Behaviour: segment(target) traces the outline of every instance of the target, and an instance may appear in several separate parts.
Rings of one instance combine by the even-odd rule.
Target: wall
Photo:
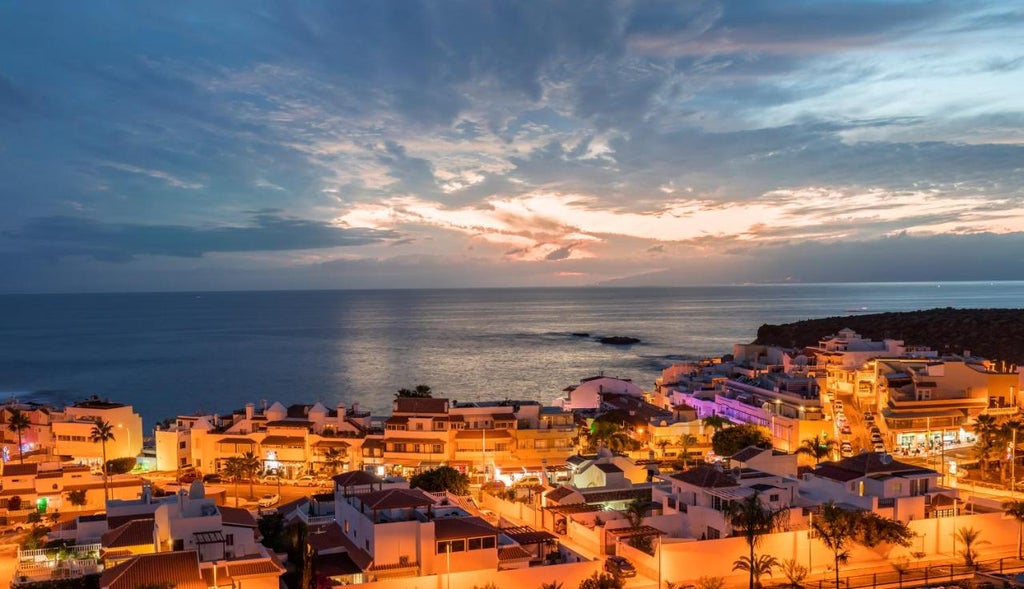
[[[535,589],[543,583],[555,581],[560,582],[565,589],[577,587],[580,582],[601,569],[602,563],[598,561],[586,562],[508,570],[503,571],[483,570],[453,573],[450,577],[444,573],[430,576],[393,579],[357,585],[366,589],[471,589],[475,586],[481,588],[490,584],[500,588],[517,587],[523,589]]]

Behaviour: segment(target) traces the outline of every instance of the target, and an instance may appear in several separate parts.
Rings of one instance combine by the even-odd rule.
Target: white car
[[[881,442],[877,442],[873,444],[873,448],[874,452],[879,453],[885,453],[886,451],[884,444],[881,443]]]
[[[317,485],[317,481],[314,476],[310,475],[304,475],[295,480],[295,485],[300,486],[313,486]]]
[[[264,494],[258,499],[257,504],[260,507],[270,507],[276,504],[280,501],[280,496],[275,493],[270,494]]]
[[[840,453],[842,457],[847,458],[853,456],[853,448],[851,442],[843,441],[840,448]]]

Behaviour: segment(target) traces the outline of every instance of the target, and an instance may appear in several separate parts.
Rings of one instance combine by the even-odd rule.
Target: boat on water
[[[859,313],[866,312],[868,311],[868,307],[864,306],[864,307],[853,308],[849,308],[845,310],[848,313]]]

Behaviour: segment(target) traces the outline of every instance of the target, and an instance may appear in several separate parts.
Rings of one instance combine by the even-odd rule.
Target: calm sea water
[[[731,352],[732,343],[752,341],[760,324],[848,314],[846,310],[866,307],[868,313],[946,307],[1024,307],[1024,282],[978,283],[849,284],[670,288],[629,288],[185,293],[0,296],[0,391],[2,395],[64,403],[92,394],[134,404],[148,425],[175,414],[239,408],[251,401],[347,403],[386,413],[395,390],[425,382],[440,394],[457,400],[523,398],[550,402],[562,388],[599,373],[629,378],[648,389],[661,369],[676,360]],[[572,333],[637,336],[643,343],[627,347],[606,346]]]

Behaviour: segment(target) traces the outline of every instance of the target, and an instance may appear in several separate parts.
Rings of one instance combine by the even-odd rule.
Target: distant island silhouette
[[[1024,309],[959,309],[947,307],[919,311],[848,315],[806,320],[781,325],[765,324],[758,329],[755,344],[774,345],[799,348],[816,345],[822,338],[845,328],[852,329],[864,337],[876,340],[887,339],[903,340],[907,345],[926,345],[944,354],[962,354],[966,351],[991,360],[1017,364],[1024,363]]]

